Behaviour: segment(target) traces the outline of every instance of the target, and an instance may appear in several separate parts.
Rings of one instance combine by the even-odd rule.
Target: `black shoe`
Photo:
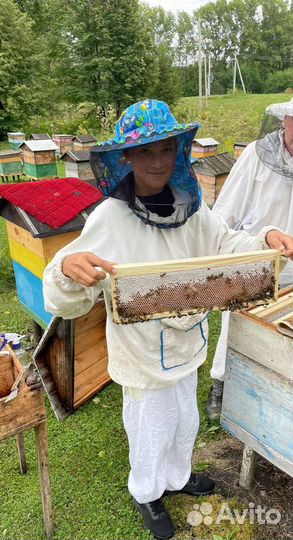
[[[211,494],[214,490],[215,484],[213,480],[206,476],[196,474],[192,473],[189,480],[184,487],[180,490],[173,491],[165,490],[163,496],[169,495],[173,495],[183,493],[193,496],[202,496]]]
[[[155,537],[161,540],[166,540],[171,538],[174,536],[175,532],[172,520],[169,514],[165,509],[162,500],[160,499],[155,500],[148,503],[139,503],[133,498],[134,504],[143,517],[145,527],[153,533]]]
[[[220,417],[222,407],[223,391],[223,385],[224,385],[223,381],[218,380],[214,380],[214,382],[209,395],[206,407],[207,413],[210,420],[218,420]]]

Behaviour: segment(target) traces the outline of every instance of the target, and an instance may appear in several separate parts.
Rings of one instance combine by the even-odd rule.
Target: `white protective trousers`
[[[196,394],[197,388],[197,371],[182,379],[174,385],[158,389],[138,389],[123,387],[123,420],[129,443],[129,457],[131,469],[128,482],[128,489],[132,496],[140,503],[150,502],[161,497],[165,489],[174,490],[179,490],[188,482],[191,472],[192,453],[199,426],[199,417]]]
[[[218,340],[216,349],[210,373],[212,379],[216,379],[222,381],[224,380],[225,369],[227,348],[228,334],[229,326],[230,312],[225,310],[222,314],[222,321],[221,332]]]

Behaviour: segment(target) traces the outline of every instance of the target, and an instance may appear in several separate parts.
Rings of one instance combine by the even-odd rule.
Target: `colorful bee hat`
[[[109,196],[133,169],[125,156],[124,151],[128,149],[166,139],[172,137],[176,137],[177,147],[177,155],[173,174],[169,182],[170,186],[189,193],[193,199],[200,199],[200,190],[190,162],[192,142],[199,127],[199,123],[182,124],[178,122],[165,102],[152,99],[146,99],[130,106],[123,112],[116,124],[115,137],[100,144],[91,150],[90,163],[98,183],[98,187],[105,196]]]

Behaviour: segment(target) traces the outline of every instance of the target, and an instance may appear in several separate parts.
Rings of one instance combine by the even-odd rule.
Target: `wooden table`
[[[25,474],[27,470],[24,445],[24,431],[34,428],[35,432],[40,481],[45,532],[48,540],[53,538],[53,528],[51,494],[49,470],[47,424],[43,390],[37,374],[28,367],[22,367],[18,359],[9,346],[5,346],[0,352],[0,441],[16,435],[21,474]]]

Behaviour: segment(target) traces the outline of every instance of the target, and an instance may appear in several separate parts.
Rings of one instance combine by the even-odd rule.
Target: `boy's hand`
[[[283,256],[293,258],[293,237],[286,234],[277,230],[270,230],[266,236],[266,240],[270,248],[279,250]]]
[[[113,268],[114,263],[102,259],[90,252],[81,252],[79,253],[75,253],[64,258],[62,264],[62,271],[64,275],[83,285],[88,287],[96,285],[101,280],[106,279],[106,271],[113,274],[117,273],[114,267]]]

